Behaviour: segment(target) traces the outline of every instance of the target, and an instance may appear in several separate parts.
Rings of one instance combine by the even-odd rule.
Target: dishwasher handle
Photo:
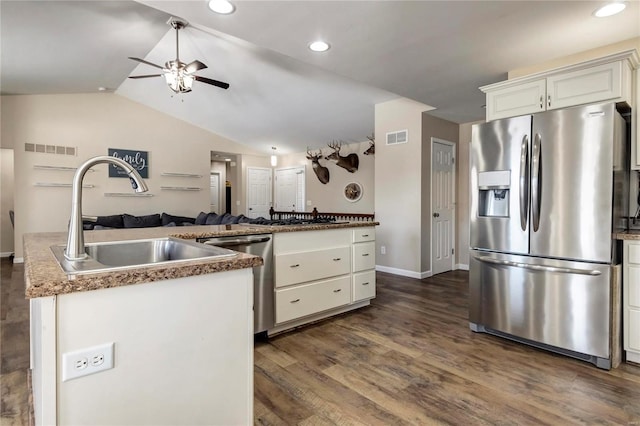
[[[254,236],[250,237],[242,236],[237,238],[231,239],[212,239],[201,242],[206,245],[212,245],[220,247],[231,247],[236,246],[253,244],[266,242],[270,240],[272,236]]]

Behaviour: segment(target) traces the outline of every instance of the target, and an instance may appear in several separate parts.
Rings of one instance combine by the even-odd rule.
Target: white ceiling
[[[3,94],[75,93],[95,92],[100,86],[268,154],[275,145],[280,153],[305,151],[306,147],[320,147],[332,140],[363,141],[374,131],[374,104],[403,96],[434,107],[432,115],[460,123],[484,118],[484,97],[477,87],[505,79],[507,71],[640,36],[640,3],[630,0],[626,11],[612,18],[596,19],[591,14],[600,1],[236,1],[236,13],[224,16],[209,12],[206,0],[178,1],[4,1],[0,2],[1,60],[0,88]],[[191,25],[180,33],[180,59],[187,63],[197,58],[209,66],[197,74],[230,83],[229,91],[196,82],[192,93],[174,96],[160,78],[130,80],[127,75],[156,73],[157,69],[128,60],[129,55],[160,64],[175,58],[175,34],[165,22],[172,15],[188,20]],[[307,50],[307,43],[321,37],[333,46],[328,52],[318,54]]]

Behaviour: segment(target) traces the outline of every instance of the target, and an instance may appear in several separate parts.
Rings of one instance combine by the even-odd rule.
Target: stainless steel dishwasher
[[[263,266],[253,268],[254,280],[254,334],[260,333],[266,335],[267,330],[274,326],[274,286],[273,269],[272,246],[272,234],[253,234],[249,235],[222,237],[204,238],[200,238],[196,241],[209,245],[227,248],[236,251],[256,255],[262,257],[264,262]]]

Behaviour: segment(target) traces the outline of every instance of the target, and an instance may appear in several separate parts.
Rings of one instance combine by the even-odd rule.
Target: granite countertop
[[[634,230],[631,230],[614,234],[615,238],[619,240],[640,240],[640,230]]]
[[[239,252],[237,257],[218,260],[199,260],[187,261],[169,265],[156,265],[124,270],[69,276],[63,271],[50,250],[51,245],[66,245],[67,233],[33,233],[24,235],[25,282],[26,286],[25,294],[27,298],[41,297],[129,285],[253,267],[262,265],[264,260],[260,257]],[[351,222],[342,224],[323,224],[284,226],[242,225],[218,225],[175,227],[136,228],[90,231],[85,231],[85,243],[128,240],[169,237],[173,237],[185,239],[284,232],[293,232],[378,225],[378,222]]]

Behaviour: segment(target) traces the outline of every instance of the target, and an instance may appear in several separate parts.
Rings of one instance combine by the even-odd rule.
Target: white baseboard
[[[456,264],[455,267],[455,269],[468,271],[469,269],[469,265],[467,264]]]
[[[24,263],[24,258],[22,257],[14,257],[13,262],[14,263]]]
[[[431,271],[419,272],[390,267],[378,265],[376,265],[376,271],[384,272],[396,275],[408,277],[417,279],[421,279],[426,278],[432,276]]]
[[[0,257],[4,258],[6,257],[10,257],[13,253],[14,252],[0,252]]]
[[[638,353],[630,351],[626,351],[626,360],[629,361],[640,364],[640,353]]]

